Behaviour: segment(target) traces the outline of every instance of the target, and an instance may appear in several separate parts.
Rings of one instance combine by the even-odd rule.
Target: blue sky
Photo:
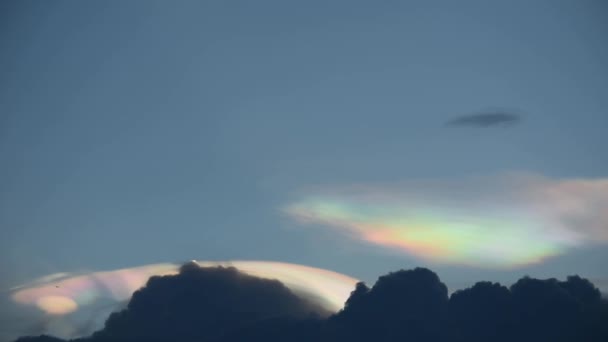
[[[168,261],[247,259],[293,262],[330,269],[370,281],[389,270],[425,264],[411,255],[389,252],[380,247],[350,240],[318,225],[302,225],[281,210],[305,189],[363,184],[414,182],[419,179],[459,180],[513,172],[529,172],[556,179],[600,179],[608,176],[608,113],[608,60],[606,4],[601,1],[413,2],[308,1],[216,2],[22,2],[3,3],[0,31],[0,287],[5,288],[45,274],[66,271],[110,269]],[[527,273],[543,277],[576,273],[604,279],[608,251],[603,244],[574,250],[539,264],[507,271],[450,265],[433,265],[447,283],[460,284],[485,278],[507,282]],[[495,108],[518,112],[522,121],[510,127],[446,127],[447,120]]]

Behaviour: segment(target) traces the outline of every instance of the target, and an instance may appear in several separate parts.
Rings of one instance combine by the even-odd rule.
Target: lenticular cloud
[[[110,300],[116,302],[128,300],[134,292],[146,284],[147,280],[152,276],[177,274],[179,270],[179,265],[167,263],[101,272],[94,272],[81,275],[75,275],[63,274],[58,277],[46,277],[27,285],[14,288],[11,297],[16,303],[35,307],[49,315],[63,315],[71,313],[102,300]],[[357,280],[348,276],[327,270],[301,265],[277,262],[257,261],[192,261],[203,267],[231,266],[247,274],[262,278],[279,280],[296,294],[309,297],[329,311],[335,312],[342,308],[350,293],[354,288]]]
[[[65,338],[71,338],[90,334],[100,328],[108,315],[126,303],[135,291],[143,287],[151,276],[175,275],[179,272],[180,264],[165,263],[129,268],[80,274],[59,273],[44,277],[27,284],[10,289],[10,300],[20,308],[28,310],[28,316],[14,319],[13,337],[26,334],[50,334]],[[344,303],[359,280],[336,272],[307,266],[280,262],[256,261],[191,261],[202,267],[234,267],[244,273],[261,278],[278,280],[286,286],[296,295],[330,312],[336,312],[344,307]]]
[[[405,253],[437,263],[470,265],[479,267],[506,268],[538,263],[548,258],[565,253],[572,249],[594,244],[608,243],[608,179],[553,179],[527,174],[509,175],[509,176],[469,179],[461,182],[431,181],[411,183],[373,185],[359,185],[311,191],[284,208],[286,213],[304,223],[321,225],[369,243]]]

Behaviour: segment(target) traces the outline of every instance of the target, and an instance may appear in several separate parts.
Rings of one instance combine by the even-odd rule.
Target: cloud
[[[376,185],[356,185],[337,188],[328,187],[307,193],[283,208],[288,215],[305,224],[312,224],[333,230],[347,237],[415,256],[422,259],[443,264],[457,264],[490,268],[510,268],[537,263],[580,247],[608,244],[608,179],[552,179],[532,174],[513,174],[504,176],[471,178],[458,181],[429,181]]]
[[[608,277],[594,277],[589,279],[594,285],[598,287],[601,292],[602,296],[607,299],[608,299]]]
[[[15,287],[10,293],[11,305],[18,304],[17,309],[36,309],[38,313],[31,313],[31,317],[38,317],[40,323],[36,324],[37,330],[21,327],[17,329],[11,323],[11,331],[26,331],[42,333],[48,333],[67,338],[82,336],[95,330],[102,326],[104,318],[113,311],[123,306],[125,302],[153,276],[174,275],[179,272],[179,264],[165,263],[108,271],[94,272],[83,274],[73,274],[65,273],[43,277],[27,284]],[[259,261],[192,261],[198,265],[204,267],[213,267],[217,266],[234,267],[249,275],[265,279],[277,279],[287,286],[294,294],[322,308],[327,312],[335,312],[340,310],[357,280],[348,276],[327,270],[301,265],[277,262]],[[10,320],[14,316],[7,312],[5,316]],[[23,319],[12,319],[19,321]]]
[[[151,278],[144,288],[135,292],[126,310],[111,315],[106,322],[104,329],[96,335],[101,339],[136,340],[162,340],[171,341],[180,340],[199,341],[216,340],[228,332],[251,324],[257,321],[275,317],[305,318],[313,314],[326,315],[326,310],[297,296],[279,281],[254,277],[237,271],[235,268],[202,268],[194,263],[183,265],[178,275]],[[175,336],[175,332],[180,332],[180,336]]]
[[[453,325],[459,328],[463,340],[498,340],[491,337],[495,336],[501,341],[576,341],[580,340],[597,341],[606,338],[608,331],[601,322],[608,318],[608,303],[602,300],[598,289],[590,282],[577,276],[571,276],[565,281],[550,279],[543,280],[526,277],[519,280],[508,289],[496,283],[481,282],[469,289],[458,291],[452,295],[449,307]]]
[[[458,291],[449,296],[447,287],[434,272],[424,268],[396,271],[380,277],[372,288],[358,282],[341,311],[325,319],[308,315],[316,307],[291,293],[281,282],[249,276],[231,268],[200,268],[195,263],[184,266],[179,274],[152,278],[143,289],[135,293],[126,309],[110,316],[103,329],[77,342],[196,341],[233,342],[242,341],[263,342],[286,341],[354,342],[381,341],[453,341],[457,342],[500,341],[521,341],[526,342],[549,341],[578,341],[596,342],[608,340],[608,302],[602,299],[598,290],[587,280],[573,275],[566,280],[523,278],[508,288],[497,283],[478,282],[473,287]],[[47,336],[20,338],[19,342],[59,342]]]
[[[446,122],[446,126],[471,127],[477,127],[482,128],[494,126],[500,126],[511,125],[519,123],[522,119],[520,115],[515,113],[503,111],[489,111],[487,112],[460,116]]]
[[[44,335],[41,336],[23,337],[18,340],[18,341],[23,342],[63,342],[64,340],[55,337]]]
[[[230,267],[201,267],[194,263],[189,263],[180,267],[178,275],[152,276],[143,288],[134,293],[126,309],[111,314],[107,320],[103,329],[94,334],[89,340],[96,341],[198,341],[217,340],[228,333],[269,318],[284,317],[291,319],[305,319],[312,316],[323,317],[329,314],[324,308],[295,294],[279,281],[251,276]]]
[[[133,292],[142,287],[151,276],[173,274],[177,273],[178,265],[166,263],[119,270],[87,273],[83,274],[72,274],[62,273],[60,277],[51,275],[41,278],[31,283],[19,286],[14,288],[11,297],[16,303],[36,307],[49,315],[65,315],[104,300],[119,302],[129,299]]]

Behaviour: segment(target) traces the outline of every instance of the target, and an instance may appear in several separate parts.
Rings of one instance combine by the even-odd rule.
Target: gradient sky
[[[608,44],[608,7],[604,1],[331,1],[236,1],[176,2],[150,1],[105,2],[10,1],[0,4],[0,289],[56,272],[117,269],[139,265],[190,260],[270,260],[302,264],[333,270],[370,282],[389,270],[430,264],[450,286],[463,286],[480,279],[510,282],[525,274],[562,277],[574,273],[600,280],[607,279],[608,248],[604,245],[578,247],[542,262],[507,270],[437,263],[350,239],[318,223],[302,223],[284,212],[284,207],[300,200],[302,192],[370,184],[416,183],[420,179],[452,182],[513,172],[527,172],[555,180],[608,178]],[[445,125],[452,119],[496,109],[517,113],[519,122],[506,126]]]

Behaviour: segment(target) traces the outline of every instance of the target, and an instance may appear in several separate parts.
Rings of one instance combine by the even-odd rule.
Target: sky
[[[379,2],[345,1],[175,2],[153,1],[75,2],[11,1],[0,4],[0,289],[7,289],[48,274],[121,269],[144,265],[192,260],[265,260],[306,265],[334,271],[371,283],[380,275],[396,269],[429,266],[453,289],[481,279],[510,283],[527,274],[542,277],[585,276],[608,288],[608,184],[608,84],[607,5],[602,1],[515,1],[503,2],[473,1],[391,1]]]

